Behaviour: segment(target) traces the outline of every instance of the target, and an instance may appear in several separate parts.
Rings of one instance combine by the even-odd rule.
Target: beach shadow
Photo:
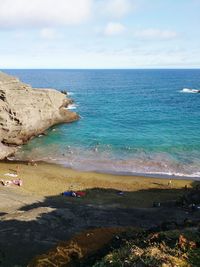
[[[8,213],[2,212],[0,212],[0,217],[6,215]]]
[[[157,185],[163,187],[166,186],[161,183],[153,182],[154,185]]]
[[[143,227],[144,229],[155,228],[167,221],[172,221],[175,225],[186,220],[200,220],[200,216],[199,212],[187,212],[174,202],[173,206],[168,205],[166,201],[176,200],[175,196],[183,196],[184,191],[180,189],[159,189],[141,190],[134,192],[123,192],[113,189],[104,189],[95,188],[86,190],[86,196],[82,198],[65,197],[61,195],[46,197],[43,201],[24,206],[10,214],[2,214],[0,224],[0,250],[5,255],[0,266],[13,267],[14,265],[27,266],[28,262],[35,256],[43,253],[56,246],[59,242],[68,240],[76,234],[88,229],[115,227]],[[153,201],[161,201],[161,206],[157,208],[153,207]],[[142,204],[150,202],[149,207],[144,205],[134,206],[146,198]],[[187,194],[191,192],[198,189],[187,189]],[[194,182],[194,188],[198,185]]]

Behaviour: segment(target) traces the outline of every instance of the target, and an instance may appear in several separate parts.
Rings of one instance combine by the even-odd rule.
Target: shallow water
[[[74,99],[76,104],[70,107],[81,115],[80,121],[70,124],[64,124],[49,130],[49,134],[33,140],[22,148],[17,155],[17,159],[36,159],[57,162],[76,169],[131,174],[140,173],[144,174],[171,175],[193,177],[200,178],[200,94],[182,89],[200,89],[200,70],[6,70],[7,73],[15,75],[25,82],[35,87],[42,87],[55,88],[59,90],[66,90],[70,92],[70,97]]]

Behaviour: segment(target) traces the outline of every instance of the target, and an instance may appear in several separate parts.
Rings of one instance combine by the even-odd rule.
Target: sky
[[[82,69],[121,68],[200,68],[200,0],[78,0],[0,0],[0,69],[33,68],[51,68]]]

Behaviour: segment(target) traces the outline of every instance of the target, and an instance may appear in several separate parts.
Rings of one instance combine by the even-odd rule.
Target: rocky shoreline
[[[29,85],[21,82],[19,79],[1,72],[0,73],[0,159],[3,159],[15,153],[18,146],[23,144],[32,138],[42,133],[51,126],[62,123],[67,123],[75,121],[79,119],[78,114],[67,109],[68,105],[72,103],[72,100],[62,93],[53,89],[33,88]]]

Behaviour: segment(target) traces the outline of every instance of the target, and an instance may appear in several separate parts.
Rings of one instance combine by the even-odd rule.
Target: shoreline
[[[197,181],[189,179],[174,179],[154,177],[138,176],[115,175],[106,173],[88,172],[71,169],[53,163],[37,162],[34,166],[27,162],[9,161],[0,161],[0,179],[7,180],[21,178],[24,184],[20,187],[16,186],[10,186],[9,189],[11,188],[20,193],[24,193],[30,195],[34,195],[37,197],[43,197],[61,195],[64,191],[68,191],[101,189],[115,190],[133,193],[133,194],[144,190],[144,197],[142,206],[152,206],[153,198],[150,205],[148,202],[149,200],[148,194],[151,195],[151,190],[160,190],[160,192],[154,192],[153,194],[156,202],[161,195],[161,200],[165,200],[167,197],[163,192],[165,188],[167,192],[173,189],[183,191],[185,186],[189,188]],[[5,176],[6,173],[16,173],[17,168],[19,170],[18,177],[16,178]],[[137,196],[135,199],[137,204],[138,203]],[[132,203],[134,206],[134,201]]]
[[[116,171],[108,171],[101,170],[103,171],[97,170],[87,170],[69,167],[64,164],[56,162],[50,161],[37,160],[33,160],[31,161],[37,164],[52,165],[53,165],[64,168],[67,170],[72,170],[76,172],[87,173],[92,173],[117,176],[137,177],[148,178],[160,179],[177,180],[183,180],[200,181],[200,176],[184,175],[186,176],[180,175],[172,175],[165,173],[160,172],[159,174],[158,172],[152,173],[146,173],[126,172],[120,171],[122,172]],[[0,163],[17,164],[27,164],[27,165],[32,162],[28,160],[18,160],[14,159],[14,160],[5,159],[0,161]]]

